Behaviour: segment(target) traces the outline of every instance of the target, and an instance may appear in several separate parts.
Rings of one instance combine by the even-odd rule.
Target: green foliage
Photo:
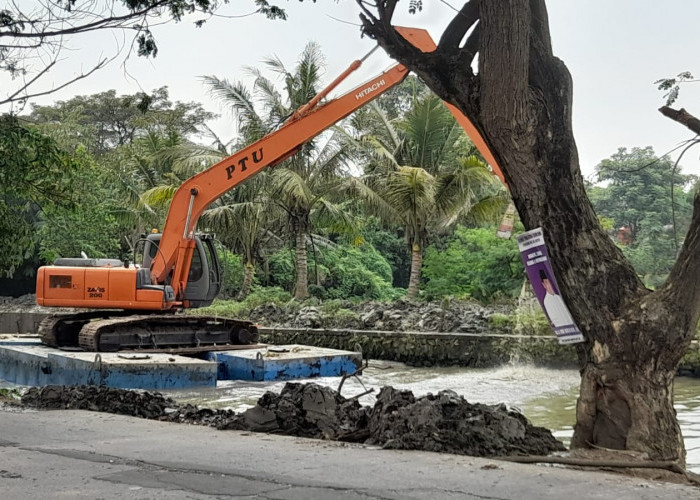
[[[391,298],[396,294],[391,285],[391,268],[385,259],[370,245],[366,244],[361,247],[345,245],[339,245],[329,251],[324,251],[320,264],[319,272],[321,283],[325,290],[324,298],[338,299],[359,298],[365,299],[386,300]],[[312,266],[311,275],[314,276],[313,262]]]
[[[222,288],[220,294],[220,298],[229,298],[233,297],[241,290],[244,274],[244,266],[241,257],[225,249],[218,253],[223,273],[223,279]]]
[[[254,288],[248,296],[243,301],[229,300],[216,300],[211,306],[190,311],[191,314],[198,315],[217,315],[227,317],[234,317],[243,318],[248,317],[251,311],[258,306],[266,304],[287,305],[292,299],[291,295],[287,292],[278,287],[271,287],[269,288]]]
[[[532,311],[517,311],[515,315],[511,320],[512,325],[515,327],[515,333],[532,336],[552,336],[553,334],[552,327],[541,309],[539,307]]]
[[[268,258],[267,265],[269,271],[265,283],[269,286],[276,286],[286,290],[291,290],[294,286],[296,278],[293,253],[288,249],[283,249],[274,253]]]
[[[484,302],[489,302],[500,296],[516,296],[519,291],[523,277],[523,267],[515,241],[497,238],[495,228],[483,228],[473,229],[461,227],[456,230],[443,251],[438,251],[433,245],[427,249],[423,269],[427,282],[424,287],[429,298],[449,296],[465,297],[469,296]]]
[[[496,211],[500,212],[506,196],[495,187],[495,182],[485,163],[473,154],[473,147],[454,117],[439,98],[419,87],[415,87],[416,94],[411,96],[410,107],[398,120],[389,120],[389,110],[382,110],[382,101],[354,123],[356,127],[369,127],[359,139],[367,148],[369,161],[365,169],[365,181],[371,193],[358,192],[365,201],[367,208],[387,222],[401,226],[405,235],[405,240],[412,250],[419,254],[428,242],[441,232],[449,232],[456,222],[470,217],[483,223]],[[411,263],[408,296],[416,296],[422,270],[419,255]],[[389,100],[393,110],[396,104]]]
[[[325,314],[332,315],[338,312],[338,311],[345,310],[346,306],[349,302],[344,299],[333,299],[324,301],[320,306],[321,311]]]
[[[488,317],[489,323],[496,327],[501,328],[512,325],[512,319],[509,315],[497,313],[495,313]]]
[[[356,298],[386,300],[397,297],[403,292],[391,288],[391,267],[381,254],[368,243],[359,247],[352,245],[337,245],[331,248],[317,251],[317,262],[310,260],[309,265],[309,275],[313,281],[318,272],[320,284],[309,284],[309,294],[320,299],[351,299]],[[274,253],[268,260],[269,275],[267,282],[272,285],[281,287],[291,291],[296,282],[293,253],[287,248]]]
[[[0,117],[0,239],[3,243],[0,253],[0,276],[12,277],[16,270],[28,259],[35,254],[38,242],[36,231],[40,224],[40,211],[61,207],[71,208],[74,204],[76,197],[71,188],[73,170],[77,167],[71,154],[62,150],[54,140],[40,133],[36,128],[22,125],[15,116],[5,115]]]
[[[192,102],[186,103],[170,101],[167,87],[160,87],[149,94],[142,92],[118,96],[115,90],[84,96],[77,96],[65,101],[59,101],[49,106],[33,106],[30,118],[47,133],[54,137],[67,147],[74,149],[79,146],[83,146],[92,154],[101,156],[117,148],[131,143],[138,138],[150,135],[165,136],[173,134],[184,137],[199,133],[203,128],[205,121],[212,119],[215,115],[204,110],[201,104]]]
[[[13,388],[0,388],[0,401],[17,401],[21,400],[21,396],[22,396],[21,392],[17,389]]]
[[[324,137],[324,141],[310,140],[301,145],[298,152],[267,172],[262,178],[260,194],[266,197],[263,214],[271,215],[276,208],[286,223],[286,237],[295,245],[305,245],[310,234],[327,229],[335,233],[354,231],[354,221],[346,209],[347,198],[336,204],[332,200],[337,193],[343,194],[342,181],[346,174],[348,154],[336,133],[329,131]],[[258,68],[248,69],[254,78],[251,91],[240,82],[232,82],[212,76],[204,77],[214,96],[230,107],[237,117],[240,136],[237,145],[248,144],[276,128],[301,106],[309,102],[322,86],[321,81],[324,65],[323,56],[318,45],[311,42],[305,48],[294,68],[289,70],[279,58],[271,57],[264,61],[265,67],[283,82],[284,88],[280,92],[272,81]],[[303,248],[298,248],[294,290],[297,298],[302,299],[308,295],[305,255]],[[284,263],[277,258],[272,263],[281,267],[279,277],[273,271],[271,282],[291,289],[286,281],[290,275]]]
[[[634,268],[640,276],[647,287],[654,289],[659,287],[665,280],[676,259],[676,252],[673,242],[667,235],[661,234],[655,236],[645,237],[642,241],[632,245],[626,245],[622,246],[622,251],[632,264]]]
[[[615,228],[615,222],[613,218],[600,216],[599,215],[598,220],[603,230],[610,232],[614,230]]]
[[[401,230],[393,231],[382,229],[377,218],[371,217],[366,225],[362,229],[363,238],[376,249],[386,260],[390,264],[393,276],[392,281],[392,286],[397,287],[406,288],[408,285],[410,272],[410,255],[404,239],[400,234]]]
[[[666,92],[663,96],[666,100],[666,105],[670,106],[677,100],[680,89],[680,84],[687,82],[696,81],[691,73],[686,71],[680,73],[674,78],[666,78],[655,81],[654,83],[658,85],[658,89]]]
[[[120,227],[112,212],[112,208],[109,203],[104,202],[110,198],[110,193],[104,184],[100,170],[90,156],[82,149],[73,154],[75,168],[72,173],[71,189],[75,192],[75,199],[72,207],[48,206],[41,214],[41,224],[37,234],[40,240],[40,253],[43,261],[51,262],[58,257],[78,257],[81,251],[92,257],[125,257],[120,252]]]
[[[678,172],[671,160],[666,157],[658,158],[651,147],[628,150],[622,147],[612,157],[601,162],[595,169],[601,185],[588,187],[588,195],[600,219],[612,220],[610,234],[620,245],[647,286],[655,287],[663,283],[670,270],[689,224],[692,211],[692,194],[686,189],[695,178]]]

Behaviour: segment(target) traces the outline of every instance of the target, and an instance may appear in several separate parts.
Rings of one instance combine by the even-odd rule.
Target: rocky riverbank
[[[210,426],[222,430],[230,429],[272,433],[330,440],[363,443],[391,449],[409,449],[488,457],[515,455],[544,455],[566,449],[547,429],[533,426],[524,416],[501,405],[472,404],[450,390],[416,398],[411,392],[385,387],[378,393],[374,407],[363,406],[354,398],[346,398],[332,389],[314,384],[287,383],[279,395],[269,391],[261,397],[256,406],[238,414],[230,410],[215,410],[180,404],[158,393],[142,392],[92,386],[48,386],[41,388],[31,388],[22,396],[21,403],[25,407],[41,409],[80,409],[114,413],[164,421]]]

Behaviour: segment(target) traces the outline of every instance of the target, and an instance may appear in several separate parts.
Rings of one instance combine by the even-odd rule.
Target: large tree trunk
[[[700,310],[700,245],[700,201],[696,200],[693,221],[678,261],[666,284],[654,293],[645,288],[624,256],[601,228],[585,192],[572,130],[572,82],[566,66],[552,54],[545,0],[468,1],[446,30],[435,53],[423,54],[399,37],[389,23],[395,1],[383,0],[375,14],[365,9],[364,32],[373,37],[394,57],[416,72],[438,95],[464,112],[479,130],[502,169],[522,221],[527,229],[542,227],[561,291],[586,341],[577,345],[582,378],[573,445],[579,447],[595,446],[643,451],[652,459],[685,461],[683,441],[672,404],[672,382],[679,360],[692,339]],[[477,51],[479,71],[473,74],[471,66]]]
[[[422,265],[422,250],[420,244],[414,243],[411,247],[411,266],[409,282],[407,293],[408,298],[414,298],[418,296],[420,284]]]

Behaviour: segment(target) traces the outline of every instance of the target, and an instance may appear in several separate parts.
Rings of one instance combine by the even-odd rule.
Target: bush
[[[268,260],[268,265],[269,273],[266,279],[266,285],[274,287],[280,287],[285,290],[292,290],[295,285],[296,278],[295,265],[292,252],[288,249],[282,249],[271,255]]]
[[[229,300],[215,300],[211,306],[190,311],[191,314],[202,315],[216,315],[220,316],[246,318],[254,308],[264,304],[286,305],[292,300],[292,296],[287,292],[278,287],[264,288],[254,287],[250,294],[243,301]]]
[[[524,273],[521,258],[515,241],[497,238],[495,228],[482,228],[472,229],[463,227],[456,230],[444,251],[438,251],[434,246],[428,247],[423,263],[423,277],[428,281],[423,288],[429,300],[445,296],[470,297],[483,302],[491,302],[500,297],[515,297],[519,293]]]
[[[241,257],[225,249],[219,253],[223,275],[222,278],[222,288],[220,294],[220,298],[233,298],[241,290],[244,274],[244,267]]]
[[[380,223],[376,218],[372,217],[368,220],[367,226],[363,229],[363,233],[366,240],[387,262],[390,266],[392,271],[392,285],[395,287],[407,287],[409,281],[411,256],[406,244],[404,238],[392,231],[388,231],[380,228]]]
[[[319,259],[318,272],[325,294],[320,298],[320,292],[314,288],[315,292],[319,298],[342,299],[357,298],[379,300],[388,300],[394,296],[391,284],[392,275],[391,268],[387,262],[371,245],[365,244],[360,247],[341,245],[323,253]],[[310,261],[310,276],[315,276],[315,269],[313,261]]]
[[[392,271],[388,261],[371,245],[365,244],[360,246],[348,245],[338,245],[329,249],[317,250],[315,261],[310,251],[308,264],[309,268],[309,294],[318,300],[353,299],[391,300],[401,296],[403,291],[391,289]],[[286,249],[274,253],[268,261],[269,273],[268,284],[292,291],[296,280],[294,257],[293,253]],[[320,284],[315,283],[317,274]]]

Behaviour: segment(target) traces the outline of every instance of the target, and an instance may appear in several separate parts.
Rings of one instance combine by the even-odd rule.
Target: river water
[[[417,396],[449,389],[465,397],[469,402],[490,404],[503,403],[519,410],[536,425],[548,428],[567,445],[573,433],[573,425],[575,421],[575,406],[580,378],[576,370],[557,370],[518,364],[488,369],[472,369],[460,367],[432,368],[416,368],[393,362],[372,361],[361,377],[348,378],[343,384],[341,393],[347,398],[371,390],[375,391],[360,398],[361,404],[374,405],[374,397],[381,387],[390,385],[396,388],[410,390]],[[215,408],[229,408],[238,411],[254,406],[258,399],[267,390],[280,392],[285,383],[228,381],[219,383],[216,389],[193,392],[168,392],[169,395],[182,402],[189,402]],[[700,473],[700,379],[678,377],[675,382],[675,405],[685,441],[687,453],[687,468],[693,472]],[[340,378],[318,378],[307,380],[338,389]]]

